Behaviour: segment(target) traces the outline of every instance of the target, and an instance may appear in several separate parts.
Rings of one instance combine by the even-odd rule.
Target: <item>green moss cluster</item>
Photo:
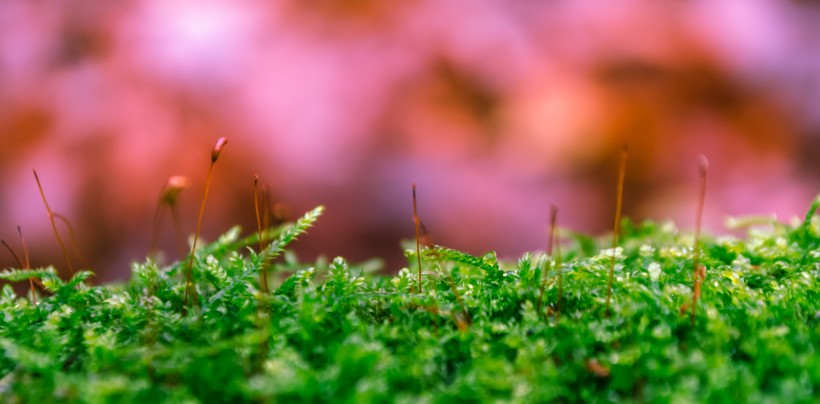
[[[752,229],[745,238],[719,237],[702,239],[700,260],[707,272],[694,321],[690,324],[693,276],[693,239],[670,225],[624,223],[620,246],[614,251],[601,248],[609,241],[563,231],[563,260],[534,252],[515,262],[499,262],[493,253],[478,257],[442,247],[423,249],[423,293],[418,293],[415,250],[407,249],[409,266],[394,276],[375,275],[370,263],[351,265],[341,258],[304,264],[284,249],[319,217],[319,208],[292,224],[267,231],[268,247],[256,252],[257,236],[240,239],[236,229],[197,251],[193,268],[194,300],[184,307],[186,262],[161,267],[152,261],[133,265],[133,278],[124,285],[87,286],[85,271],[64,282],[51,268],[29,271],[10,269],[0,273],[0,279],[17,282],[39,277],[44,291],[34,304],[5,285],[0,297],[0,400],[6,402],[284,402],[615,401],[813,402],[820,396],[820,222],[814,216],[816,201],[804,222],[792,226],[773,224],[765,231]],[[604,315],[610,260],[616,257],[610,316]],[[273,288],[264,294],[258,283],[262,266],[267,266]],[[537,308],[543,280],[547,280],[540,312]],[[558,273],[563,276],[559,308]]]

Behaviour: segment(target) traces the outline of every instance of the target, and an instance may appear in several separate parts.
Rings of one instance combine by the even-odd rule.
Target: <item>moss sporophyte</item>
[[[302,263],[288,247],[318,220],[324,208],[313,209],[294,222],[265,227],[267,203],[260,204],[256,194],[257,228],[244,238],[236,227],[211,243],[195,247],[181,261],[163,265],[152,258],[132,265],[130,281],[118,284],[90,286],[91,271],[81,270],[66,278],[53,267],[34,268],[6,242],[19,267],[1,271],[0,314],[0,400],[6,402],[290,402],[544,401],[815,402],[820,392],[820,221],[815,215],[820,199],[814,199],[804,220],[791,224],[750,220],[747,235],[741,238],[684,232],[669,224],[615,220],[617,239],[589,237],[551,224],[547,252],[528,253],[516,261],[499,260],[494,253],[477,256],[429,243],[415,209],[416,240],[406,243],[407,266],[393,275],[380,273],[372,261],[356,264],[339,257]],[[31,298],[17,295],[10,283],[25,282]],[[705,163],[700,190],[705,192]],[[703,208],[700,196],[697,224]]]

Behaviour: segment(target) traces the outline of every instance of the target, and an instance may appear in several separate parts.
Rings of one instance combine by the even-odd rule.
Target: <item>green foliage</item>
[[[687,316],[692,293],[692,235],[679,233],[671,224],[625,223],[617,256],[610,317],[603,316],[611,250],[601,249],[609,241],[572,233],[563,248],[562,265],[542,254],[526,254],[516,262],[499,261],[493,252],[480,257],[440,246],[422,250],[424,293],[417,287],[415,250],[407,250],[408,267],[391,276],[373,274],[371,263],[356,265],[339,258],[302,264],[285,248],[316,221],[323,208],[314,209],[296,222],[264,232],[270,243],[261,253],[248,248],[257,244],[257,234],[241,240],[237,228],[196,252],[193,279],[198,304],[183,308],[184,264],[161,266],[152,261],[132,265],[132,279],[124,285],[89,286],[85,282],[92,273],[80,272],[64,282],[53,268],[0,271],[0,280],[18,283],[36,277],[43,285],[36,304],[5,285],[0,292],[0,402],[325,402],[510,401],[813,402],[820,393],[820,225],[814,214],[820,201],[816,200],[806,220],[794,227],[779,225],[766,232],[752,226],[746,238],[703,238],[701,262],[708,268],[694,327]],[[262,265],[269,267],[271,294],[264,294],[258,284]],[[547,279],[542,312],[535,311],[543,278]],[[563,274],[562,305],[558,309],[557,271]]]
[[[47,279],[58,278],[56,271],[53,267],[46,267],[48,268],[26,270],[14,269],[7,269],[0,272],[0,280],[14,282],[18,282],[23,280],[27,280],[32,278]]]

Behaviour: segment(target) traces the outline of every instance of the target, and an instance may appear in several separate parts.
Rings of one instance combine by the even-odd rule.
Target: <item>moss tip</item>
[[[211,162],[214,163],[217,161],[220,155],[222,148],[226,145],[228,141],[226,137],[220,137],[217,141],[212,151],[211,158]]]

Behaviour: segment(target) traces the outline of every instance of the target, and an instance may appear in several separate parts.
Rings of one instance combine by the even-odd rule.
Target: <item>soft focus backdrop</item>
[[[129,261],[144,259],[150,244],[152,218],[161,189],[170,175],[188,175],[192,185],[179,196],[183,231],[192,234],[213,143],[219,135],[231,138],[217,166],[201,234],[208,241],[235,224],[254,230],[252,187],[254,173],[272,189],[272,197],[292,219],[317,204],[327,204],[327,214],[297,248],[304,257],[344,255],[354,260],[384,257],[387,271],[396,271],[403,263],[399,240],[413,237],[410,183],[418,183],[420,213],[435,242],[479,254],[493,248],[506,257],[545,247],[549,203],[559,206],[559,223],[580,231],[607,232],[613,217],[617,154],[623,141],[630,145],[624,212],[634,218],[674,219],[683,230],[693,227],[699,153],[711,160],[705,228],[721,232],[726,215],[776,214],[782,221],[803,213],[820,186],[820,6],[817,1],[622,1],[342,0],[260,1],[206,0],[121,1],[99,0],[46,1],[1,0],[0,17],[0,236],[20,251],[15,226],[22,225],[36,266],[52,263],[65,270],[30,169],[38,169],[51,207],[72,222],[81,251],[102,281],[128,277]],[[167,215],[160,242],[168,260],[179,257]],[[0,268],[14,265],[8,252],[0,250]]]

